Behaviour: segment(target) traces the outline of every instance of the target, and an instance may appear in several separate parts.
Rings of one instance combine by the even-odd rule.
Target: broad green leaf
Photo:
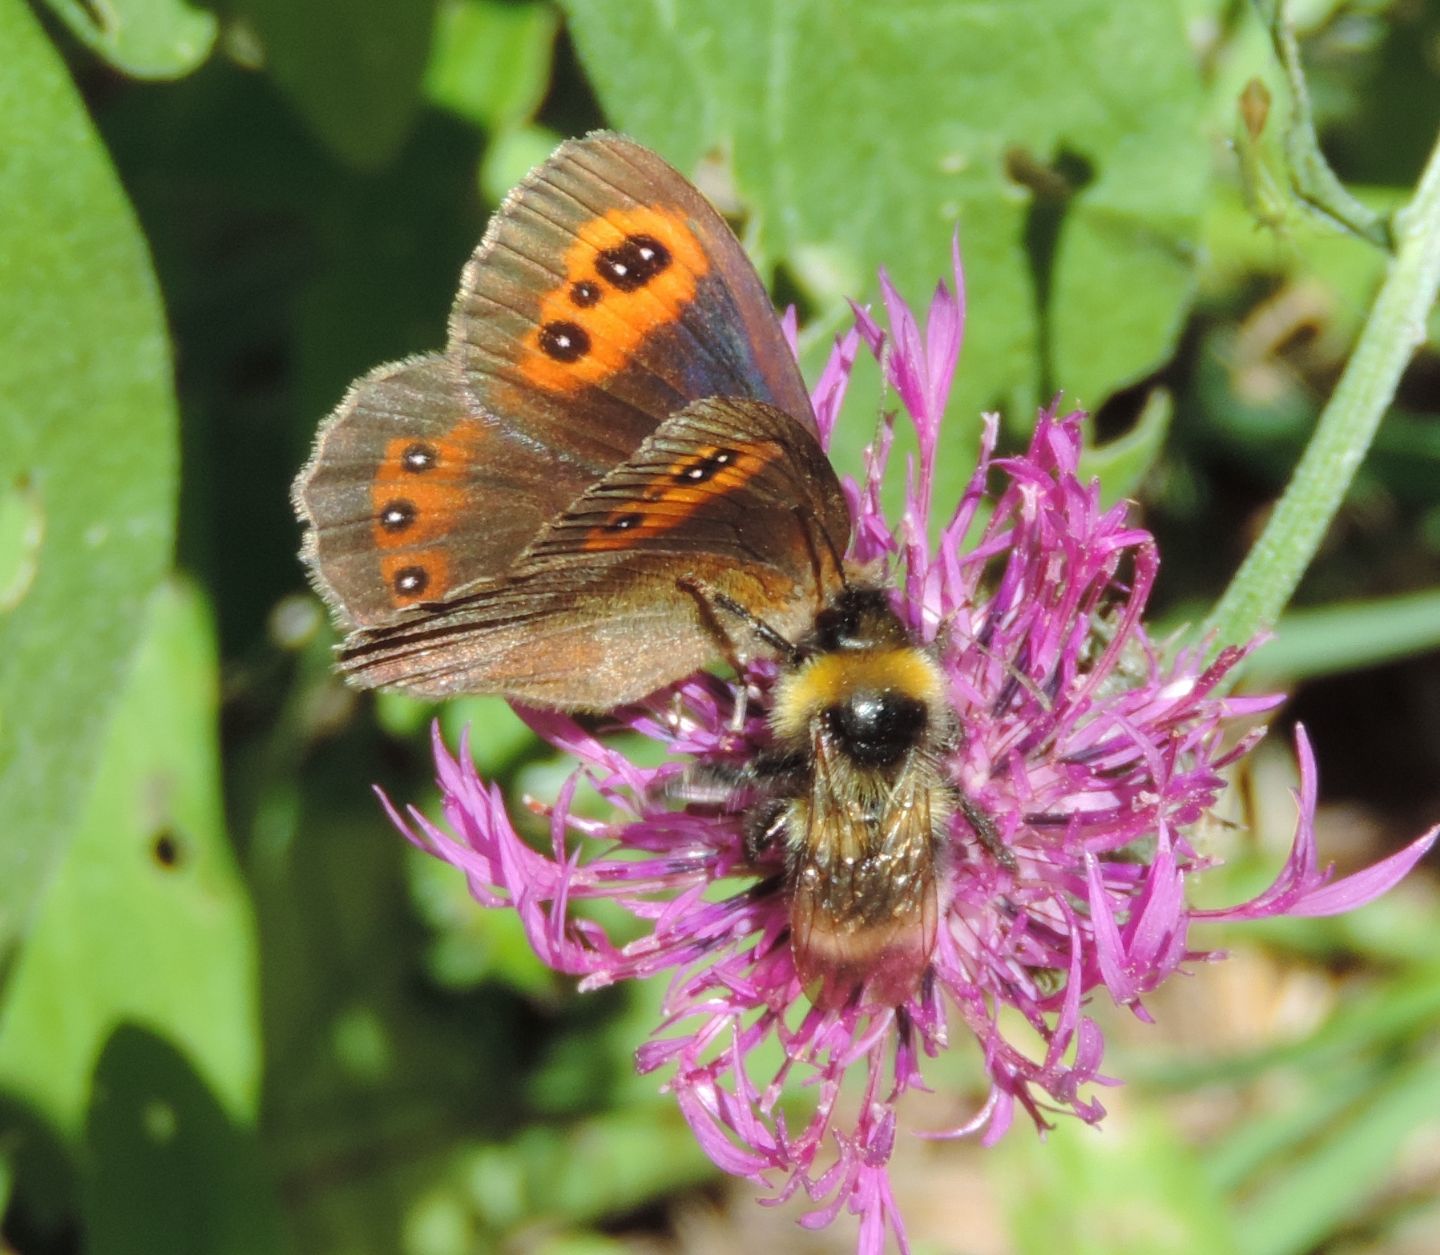
[[[561,141],[561,137],[543,126],[527,124],[499,134],[487,145],[481,161],[480,187],[487,200],[498,205],[509,191],[516,186],[529,170],[544,161]]]
[[[259,41],[265,66],[314,134],[350,164],[366,170],[381,166],[395,153],[408,134],[420,102],[420,89],[432,36],[435,0],[409,0],[401,4],[380,0],[238,0],[236,9]]]
[[[1431,590],[1401,596],[1290,612],[1279,621],[1273,639],[1262,646],[1246,664],[1246,679],[1251,684],[1267,686],[1383,664],[1440,648],[1440,591]]]
[[[1210,163],[1197,73],[1174,2],[1082,0],[1060,6],[1044,0],[910,0],[903,4],[810,0],[780,5],[763,0],[568,0],[565,6],[583,64],[613,124],[654,145],[689,172],[713,155],[732,163],[737,192],[748,210],[751,251],[766,265],[783,260],[806,292],[828,310],[844,295],[874,299],[876,267],[884,263],[912,303],[923,303],[948,268],[951,233],[958,228],[967,268],[970,316],[954,411],[968,419],[997,403],[1022,423],[1054,389],[1092,409],[1113,390],[1144,375],[1170,355],[1191,295],[1194,247]],[[847,425],[858,445],[874,422]]]
[[[314,1184],[293,1201],[291,1215],[298,1250],[390,1255],[404,1248],[398,1235],[411,1205],[443,1178],[451,1157],[478,1138],[499,1138],[517,1118],[531,1015],[508,993],[493,988],[441,997],[423,972],[419,949],[424,940],[404,890],[408,846],[389,823],[366,784],[380,764],[365,755],[364,729],[351,728],[340,739],[305,748],[284,720],[269,730],[262,761],[249,764],[249,788],[273,798],[256,813],[244,836],[267,955],[263,973],[267,1042],[266,1138],[283,1177]],[[257,789],[256,767],[267,773]]]
[[[282,1255],[287,1250],[274,1183],[253,1124],[227,1110],[184,1051],[154,1032],[130,1024],[112,1035],[96,1069],[94,1098],[87,1127],[89,1156],[84,1198],[86,1250],[94,1255],[155,1255],[160,1252],[194,1252],[209,1255]]]
[[[183,76],[202,64],[210,53],[217,34],[217,19],[211,11],[183,0],[105,0],[104,4],[77,0],[48,0],[50,8],[63,19],[74,34],[119,70],[138,78],[169,79]]]
[[[163,315],[151,266],[134,217],[74,88],[23,0],[0,0],[0,42],[6,65],[0,76],[0,378],[0,531],[10,552],[0,562],[0,791],[6,818],[0,829],[0,944],[14,935],[53,863],[63,852],[95,767],[96,740],[112,709],[123,670],[136,641],[141,607],[169,562],[176,483],[176,417]]]
[[[608,1112],[565,1129],[532,1124],[509,1149],[520,1166],[530,1217],[574,1221],[591,1220],[630,1211],[679,1188],[713,1179],[717,1171],[700,1148],[693,1133],[673,1105],[648,1104]]]
[[[208,620],[196,595],[165,586],[152,599],[142,618],[146,634],[108,729],[81,752],[100,764],[75,835],[45,897],[12,977],[0,1029],[0,1088],[25,1095],[28,1103],[68,1137],[78,1136],[93,1098],[92,1076],[102,1053],[124,1025],[138,1025],[182,1054],[229,1121],[243,1125],[255,1117],[260,1069],[256,941],[249,905],[226,839],[218,777],[216,658]]]
[[[435,43],[424,80],[428,99],[493,133],[504,132],[531,119],[548,89],[558,18],[555,8],[540,0],[445,0],[437,13]]]

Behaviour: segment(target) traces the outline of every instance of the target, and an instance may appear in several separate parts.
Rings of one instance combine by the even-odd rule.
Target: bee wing
[[[815,737],[812,788],[802,832],[791,839],[790,862],[792,946],[800,978],[818,1005],[838,1008],[860,990],[873,1002],[895,1005],[914,994],[934,946],[939,914],[935,867],[935,810],[931,786],[908,770],[890,787],[877,788],[825,749],[822,738]]]

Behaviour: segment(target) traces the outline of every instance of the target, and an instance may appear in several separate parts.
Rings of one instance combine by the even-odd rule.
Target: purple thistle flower
[[[534,730],[581,765],[548,811],[552,851],[540,854],[516,834],[498,786],[478,779],[463,739],[457,758],[434,736],[446,824],[386,808],[414,843],[462,869],[479,903],[516,909],[538,956],[588,989],[663,973],[669,980],[662,1023],[636,1053],[640,1072],[659,1071],[706,1152],[722,1169],[758,1182],[779,1201],[803,1192],[815,1205],[801,1223],[818,1229],[846,1209],[859,1217],[859,1251],[881,1252],[889,1232],[909,1250],[888,1177],[899,1098],[924,1084],[925,1063],[965,1034],[979,1044],[991,1089],[967,1125],[922,1133],[999,1140],[1019,1106],[1042,1128],[1052,1110],[1099,1122],[1103,1038],[1083,1006],[1097,989],[1146,1018],[1142,999],[1183,964],[1219,957],[1189,945],[1191,922],[1339,913],[1370,901],[1400,880],[1438,836],[1435,828],[1397,854],[1340,881],[1318,866],[1314,834],[1316,767],[1303,731],[1296,733],[1302,778],[1292,854],[1274,884],[1253,900],[1221,912],[1188,908],[1184,881],[1209,865],[1191,838],[1224,787],[1223,771],[1253,747],[1261,731],[1230,734],[1280,698],[1225,695],[1224,680],[1248,649],[1230,646],[1208,665],[1197,649],[1166,657],[1141,624],[1158,565],[1154,539],[1077,478],[1081,415],[1043,411],[1023,456],[995,458],[996,419],[986,418],[974,477],[930,546],[932,470],[965,319],[958,246],[952,286],[939,284],[923,326],[882,273],[887,330],[862,308],[823,372],[813,397],[821,432],[828,441],[860,342],[878,359],[920,441],[899,526],[891,527],[878,504],[890,446],[888,428],[869,452],[864,484],[846,484],[854,521],[851,558],[887,564],[898,577],[897,612],[940,659],[961,733],[948,765],[951,778],[992,820],[1014,866],[976,850],[975,831],[957,816],[934,951],[921,987],[899,1005],[816,1006],[805,996],[790,947],[790,909],[782,876],[758,877],[745,848],[744,817],[723,806],[674,809],[664,783],[700,765],[735,765],[765,746],[773,664],[752,666],[745,728],[733,730],[737,692],[721,679],[702,673],[615,715],[613,724],[661,742],[670,754],[665,766],[642,769],[563,714],[522,711]],[[610,898],[646,927],[641,937],[621,946],[571,904]],[[572,797],[584,777],[620,816],[601,823],[572,813]],[[1044,1048],[1010,1040],[1000,1014],[1008,1009],[1022,1016]],[[798,1122],[780,1097],[803,1088],[814,1095],[813,1110]],[[779,1044],[782,1063],[757,1077],[759,1047]]]

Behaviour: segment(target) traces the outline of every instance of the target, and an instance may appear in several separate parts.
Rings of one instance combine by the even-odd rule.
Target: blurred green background
[[[304,0],[0,0],[0,1208],[3,1249],[19,1252],[558,1252],[854,1249],[845,1220],[813,1236],[708,1165],[654,1078],[636,1079],[630,1056],[656,1022],[657,989],[582,995],[538,966],[511,916],[474,909],[457,874],[412,852],[384,821],[369,786],[433,807],[424,705],[347,693],[328,671],[331,632],[302,578],[287,491],[321,418],[362,370],[439,344],[460,268],[498,198],[562,137],[612,125],[661,150],[724,207],[781,302],[798,304],[810,377],[853,298],[874,300],[879,264],[920,304],[945,272],[957,221],[969,278],[969,334],[951,414],[940,500],[968,475],[981,410],[1001,408],[1011,444],[1056,390],[1094,413],[1092,463],[1111,497],[1132,496],[1163,545],[1157,632],[1199,620],[1226,583],[1301,451],[1384,273],[1385,255],[1310,218],[1287,196],[1280,138],[1289,98],[1255,13],[1237,0]],[[1424,874],[1355,918],[1236,929],[1200,939],[1236,953],[1162,993],[1152,1028],[1112,1012],[1105,1132],[1065,1126],[1043,1144],[1023,1125],[994,1150],[902,1138],[893,1170],[917,1252],[1440,1251],[1440,986],[1434,877]],[[1440,816],[1440,372],[1432,329],[1297,601],[1249,679],[1296,692],[1275,722],[1307,721],[1320,751],[1322,853],[1349,868],[1390,850]],[[1440,5],[1431,0],[1306,0],[1293,6],[1325,150],[1357,196],[1383,211],[1402,203],[1440,126]],[[1254,891],[1282,861],[1293,823],[1287,736],[1277,730],[1207,840],[1229,862],[1203,885],[1213,902]],[[467,699],[439,712],[451,735],[469,721],[482,768],[542,798],[563,775],[498,702]],[[916,1127],[959,1123],[981,1092],[976,1051],[957,1041]],[[881,401],[873,370],[854,385],[836,456],[854,470]],[[1275,101],[1258,139],[1240,128],[1236,101],[1257,76]]]

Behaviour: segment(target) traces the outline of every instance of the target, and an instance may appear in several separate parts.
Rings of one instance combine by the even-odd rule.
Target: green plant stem
[[[1261,535],[1203,627],[1214,634],[1217,646],[1245,641],[1274,625],[1315,553],[1373,439],[1406,365],[1425,337],[1425,322],[1440,286],[1440,144],[1436,143],[1411,202],[1394,217],[1393,232],[1396,248],[1383,283],[1351,357],[1290,482]]]

